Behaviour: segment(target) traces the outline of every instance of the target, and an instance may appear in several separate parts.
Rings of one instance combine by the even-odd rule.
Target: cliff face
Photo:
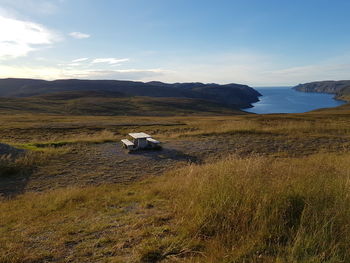
[[[168,97],[181,98],[187,98],[200,99],[223,104],[238,108],[249,107],[251,103],[256,102],[261,94],[252,88],[246,85],[234,84],[221,85],[217,84],[189,83],[178,83],[170,84],[159,82],[140,82],[130,81],[108,80],[59,80],[51,81],[27,79],[0,79],[0,96],[5,97],[28,97],[54,93],[78,91],[93,91],[115,93],[126,96]]]
[[[294,89],[299,91],[306,92],[313,92],[326,93],[335,94],[337,98],[345,98],[349,96],[350,96],[350,80],[344,80],[340,81],[325,81],[313,82],[302,84],[297,85]]]

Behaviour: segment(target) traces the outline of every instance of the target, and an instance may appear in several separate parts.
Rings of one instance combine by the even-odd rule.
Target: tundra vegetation
[[[330,263],[350,261],[350,137],[349,104],[337,108],[319,110],[304,114],[240,115],[230,116],[216,115],[156,117],[152,116],[78,116],[39,114],[11,113],[0,115],[0,141],[19,149],[25,149],[25,153],[14,158],[10,156],[1,157],[0,168],[2,199],[0,203],[0,262],[245,262],[295,262]],[[115,143],[131,131],[144,131],[165,142],[165,150],[152,157],[159,163],[159,171],[145,173],[146,169],[134,169],[132,181],[111,183],[102,176],[107,171],[112,177],[140,156],[110,153],[102,159],[93,160],[84,168],[86,153],[118,147]],[[18,189],[11,186],[14,180],[23,186]],[[178,151],[174,153],[166,150],[172,144]],[[191,143],[190,149],[185,147],[181,142]],[[181,150],[184,157],[191,156],[188,160],[179,157]],[[69,163],[62,171],[61,163]],[[113,171],[115,161],[119,168]],[[99,170],[101,176],[93,177]],[[64,177],[72,171],[72,177]],[[177,159],[171,164],[170,158]]]

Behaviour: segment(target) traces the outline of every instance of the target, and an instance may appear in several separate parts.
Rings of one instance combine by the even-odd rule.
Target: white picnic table
[[[139,132],[137,133],[129,133],[129,137],[133,138],[133,142],[127,139],[123,139],[121,140],[123,147],[131,151],[139,149],[159,149],[161,143],[153,138],[152,137],[152,136],[143,132]]]

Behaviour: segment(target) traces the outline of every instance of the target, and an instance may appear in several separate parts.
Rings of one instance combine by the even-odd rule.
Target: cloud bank
[[[61,39],[55,32],[48,29],[42,25],[33,22],[20,20],[12,18],[7,17],[0,15],[0,59],[13,58],[25,56],[30,52],[35,50],[44,45],[49,45]]]
[[[182,82],[229,83],[240,83],[255,86],[292,86],[302,83],[320,80],[334,80],[349,79],[350,73],[350,63],[344,63],[338,60],[332,61],[326,61],[322,63],[292,67],[282,67],[271,62],[267,62],[265,57],[246,58],[233,56],[229,59],[226,55],[224,59],[208,60],[208,64],[200,61],[184,64],[173,65],[166,68],[145,68],[105,69],[100,68],[98,64],[93,64],[89,58],[78,58],[69,63],[58,66],[46,67],[31,67],[0,65],[0,78],[15,77],[34,78],[38,78],[50,80],[57,79],[77,78],[86,79],[117,79],[146,81],[157,80],[167,82]]]
[[[73,68],[45,67],[28,67],[12,66],[0,65],[0,78],[9,78],[7,77],[24,78],[29,77],[49,80],[60,79],[80,78],[81,79],[110,79],[139,80],[143,80],[146,78],[156,79],[160,77],[165,74],[169,73],[169,71],[161,69],[134,69],[112,70],[101,70],[97,69],[83,70],[77,68]]]

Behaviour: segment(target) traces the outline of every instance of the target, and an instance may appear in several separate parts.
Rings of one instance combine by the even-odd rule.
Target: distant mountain
[[[350,80],[343,80],[341,81],[323,81],[313,82],[302,84],[297,85],[294,89],[299,91],[306,92],[313,92],[326,93],[335,94],[337,98],[342,99],[348,99],[349,101],[350,95]]]
[[[189,83],[179,83],[169,84],[155,81],[149,82],[124,81],[116,80],[83,80],[73,79],[49,81],[32,79],[19,79],[10,78],[6,79],[0,79],[0,97],[28,97],[48,94],[52,94],[51,98],[57,96],[61,97],[68,96],[77,96],[72,94],[57,94],[62,92],[85,92],[90,91],[98,92],[98,97],[107,96],[115,97],[126,96],[130,97],[135,96],[185,98],[199,99],[221,104],[235,108],[242,108],[251,106],[251,103],[256,102],[261,94],[247,85],[233,84],[220,85],[218,84]]]

